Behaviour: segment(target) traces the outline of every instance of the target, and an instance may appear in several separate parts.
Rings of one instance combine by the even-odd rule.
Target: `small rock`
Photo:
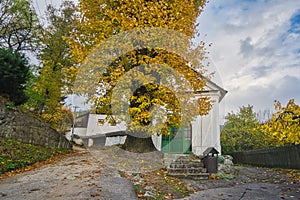
[[[145,197],[149,197],[154,198],[157,196],[155,194],[149,191],[146,191],[144,195]]]
[[[234,171],[234,169],[232,165],[219,164],[218,166],[218,170],[219,172],[228,173],[233,173]]]
[[[34,188],[30,190],[30,192],[39,191],[41,189],[37,188]]]
[[[233,164],[232,160],[226,159],[224,161],[224,165],[233,165]]]
[[[155,188],[154,188],[151,186],[146,186],[144,189],[146,190],[155,192],[156,191]]]
[[[0,192],[0,193],[0,197],[8,196],[4,193],[2,192]]]
[[[233,159],[233,157],[229,155],[224,155],[224,158],[232,161]]]
[[[134,178],[139,180],[142,179],[142,178],[139,173],[135,175]]]
[[[81,145],[82,147],[83,143],[83,140],[81,139],[75,139],[77,138],[73,139],[73,142],[78,145]]]

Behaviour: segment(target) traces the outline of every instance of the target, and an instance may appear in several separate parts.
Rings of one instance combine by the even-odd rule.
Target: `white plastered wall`
[[[213,101],[212,109],[210,110],[209,114],[208,114],[204,116],[197,116],[197,117],[192,123],[192,152],[197,155],[202,155],[205,150],[209,147],[213,147],[216,148],[220,153],[221,151],[220,138],[220,131],[218,121],[219,123],[219,103],[218,99],[219,97],[220,96],[216,95],[211,96],[211,97]]]
[[[191,122],[192,126],[192,152],[196,155],[202,155],[205,150],[209,147],[213,147],[219,151],[220,153],[221,151],[220,139],[219,116],[219,97],[218,93],[214,94],[211,94],[211,99],[213,103],[212,108],[208,114],[204,116],[197,116],[195,120]],[[160,151],[161,149],[161,136],[158,136],[154,135],[153,137],[152,135],[152,140],[156,148]]]
[[[152,135],[151,138],[152,136],[152,140],[154,145],[158,151],[162,151],[161,150],[162,136],[160,135]]]

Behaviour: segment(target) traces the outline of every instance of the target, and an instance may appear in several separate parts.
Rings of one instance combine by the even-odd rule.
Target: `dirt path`
[[[0,181],[0,199],[7,199],[11,200],[28,199],[90,199],[137,199],[132,185],[130,181],[120,177],[118,172],[114,167],[108,166],[100,162],[98,158],[96,158],[94,153],[83,149],[73,155],[65,158],[52,164],[46,165],[37,169],[14,176]]]

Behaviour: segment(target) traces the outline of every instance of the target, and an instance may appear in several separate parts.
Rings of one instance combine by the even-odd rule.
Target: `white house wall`
[[[105,146],[112,146],[118,144],[124,144],[126,139],[126,136],[117,136],[113,137],[106,137]]]
[[[157,136],[158,135],[152,135],[151,138],[152,136],[152,140],[154,145],[158,151],[162,151],[161,150],[162,136],[161,135]]]
[[[204,116],[197,116],[195,120],[191,122],[192,128],[192,152],[196,155],[202,155],[205,150],[209,147],[215,147],[220,153],[221,151],[220,138],[220,131],[218,121],[219,123],[219,100],[218,102],[219,96],[217,95],[212,95],[211,97],[214,102],[212,106],[212,108],[208,114]],[[152,135],[152,140],[155,146],[158,150],[161,150],[161,139],[162,141],[161,135],[159,136],[154,135],[153,137]]]
[[[78,128],[74,128],[74,134],[80,136],[86,136],[87,128],[82,128],[76,127]]]
[[[194,154],[198,155],[202,155],[205,150],[209,147],[215,147],[220,153],[221,151],[220,140],[220,132],[218,123],[219,121],[219,107],[218,96],[211,96],[212,100],[214,100],[213,106],[208,115],[202,116],[198,116],[195,121],[192,122],[192,150]]]
[[[219,93],[217,92],[215,93],[211,93],[209,94],[213,103],[211,109],[207,115],[203,116],[197,116],[195,120],[191,122],[192,128],[192,152],[196,155],[202,155],[205,150],[209,147],[213,147],[219,151],[220,153],[221,151],[220,138],[220,130],[218,122],[219,122]],[[161,136],[152,136],[152,140],[155,146],[158,150],[161,150],[161,140],[162,140]]]
[[[113,126],[109,123],[105,121],[106,117],[106,115],[90,114],[89,117],[87,128],[86,136],[98,135],[103,134],[115,132],[121,131],[125,131],[126,129],[125,123],[122,123],[114,125]],[[103,124],[99,124],[98,120],[100,119],[100,120],[104,120],[105,123]]]

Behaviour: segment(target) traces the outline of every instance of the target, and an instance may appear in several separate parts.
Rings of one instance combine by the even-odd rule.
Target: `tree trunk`
[[[127,137],[124,144],[123,144],[121,148],[128,151],[136,153],[145,153],[150,152],[157,151],[157,150],[154,145],[152,141],[151,137],[145,138],[140,138],[129,135],[127,135]]]

